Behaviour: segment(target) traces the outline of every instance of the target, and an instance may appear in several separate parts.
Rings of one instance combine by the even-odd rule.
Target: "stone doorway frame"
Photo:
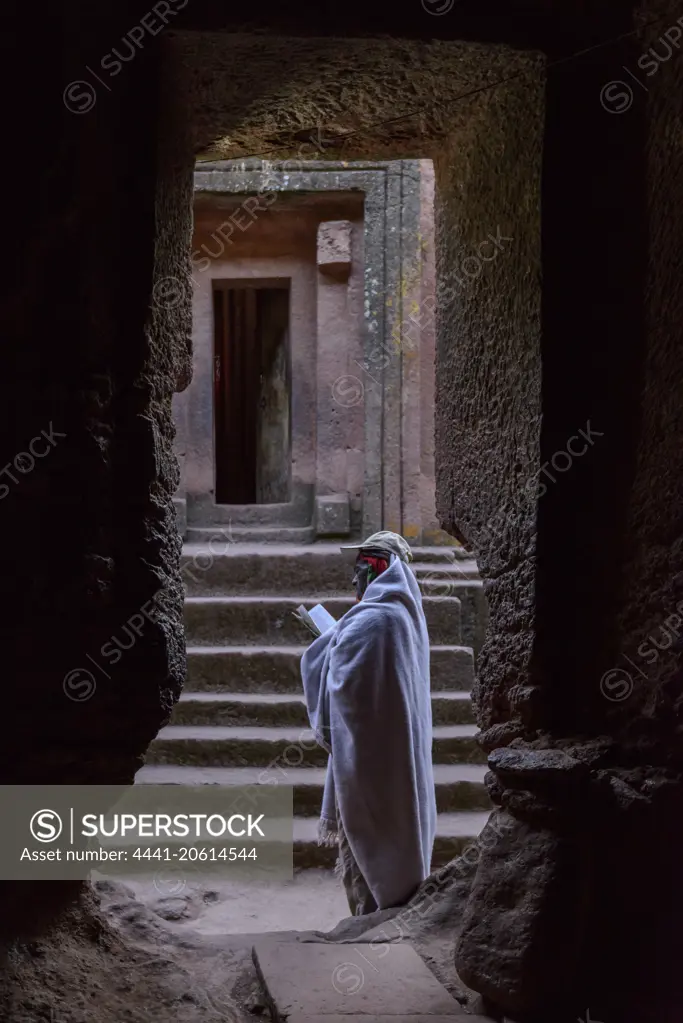
[[[419,495],[407,518],[417,524],[406,531],[404,481],[420,469],[412,464],[403,443],[406,421],[415,410],[419,413],[419,374],[406,377],[402,348],[395,345],[395,353],[391,353],[392,337],[403,337],[405,280],[421,276],[420,202],[414,186],[419,182],[420,160],[398,160],[381,162],[354,161],[353,166],[341,161],[310,161],[305,170],[287,171],[287,162],[244,161],[244,169],[236,169],[225,162],[208,162],[197,165],[194,177],[194,194],[243,195],[263,193],[265,176],[268,191],[281,193],[362,192],[364,197],[364,279],[363,364],[358,370],[364,404],[365,469],[362,502],[362,533],[366,535],[384,527],[415,534],[409,538],[419,542],[421,538]],[[276,506],[281,520],[290,521],[301,515],[302,504],[293,493],[290,505]],[[209,379],[195,382],[204,390],[211,385]],[[199,404],[211,402],[211,395],[201,394]],[[176,503],[182,503],[183,495],[177,495]],[[215,505],[218,519],[220,506]]]

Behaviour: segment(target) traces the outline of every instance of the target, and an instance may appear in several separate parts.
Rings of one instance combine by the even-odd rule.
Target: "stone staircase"
[[[163,728],[149,749],[145,767],[137,774],[137,783],[246,785],[269,781],[294,787],[294,866],[332,866],[335,851],[317,846],[316,838],[327,754],[311,741],[299,673],[299,663],[309,635],[290,613],[300,604],[323,603],[336,619],[352,606],[351,579],[354,559],[341,555],[337,544],[292,545],[229,543],[218,553],[215,544],[186,544],[181,565],[186,588],[187,684],[168,727]],[[478,748],[470,698],[474,662],[486,625],[485,602],[475,563],[452,548],[415,548],[413,567],[421,587],[431,642],[435,781],[439,814],[434,865],[448,861],[480,832],[491,807],[484,786],[485,758]]]

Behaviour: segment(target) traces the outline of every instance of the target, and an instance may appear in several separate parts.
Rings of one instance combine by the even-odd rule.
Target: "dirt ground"
[[[291,881],[223,881],[216,879],[207,883],[178,881],[161,877],[151,880],[126,882],[138,900],[178,934],[189,931],[212,936],[294,930],[332,931],[349,912],[343,889],[331,870],[310,869],[296,872]]]
[[[323,933],[330,940],[394,940],[411,940],[432,970],[464,1007],[472,1001],[453,969],[453,944],[466,892],[460,882],[449,887],[437,901],[416,894],[417,911],[386,910],[365,918],[351,918],[341,889],[331,870],[306,870],[283,882],[186,882],[162,875],[145,882],[96,881],[83,898],[59,919],[44,938],[0,950],[0,1022],[7,1023],[176,1023],[266,1023],[269,1016],[251,954],[254,935],[277,932],[297,940],[318,940]],[[392,932],[392,921],[400,911],[402,923]]]
[[[180,883],[171,877],[125,883],[99,879],[88,896],[64,916],[45,939],[13,945],[0,961],[0,1020],[4,1023],[150,1023],[161,1019],[166,1023],[257,1023],[260,1017],[268,1018],[252,959],[249,941],[238,935],[290,930],[332,930],[348,912],[345,899],[332,871],[312,870],[297,873],[291,881],[249,884],[242,882]]]

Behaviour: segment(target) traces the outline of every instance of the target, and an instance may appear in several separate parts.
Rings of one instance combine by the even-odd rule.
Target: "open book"
[[[295,614],[309,629],[315,637],[317,637],[327,632],[336,624],[336,620],[330,615],[322,605],[317,604],[308,612],[303,605],[299,605]]]

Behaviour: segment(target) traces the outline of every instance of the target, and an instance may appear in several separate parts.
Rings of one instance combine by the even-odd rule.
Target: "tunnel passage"
[[[479,866],[457,963],[472,985],[519,1018],[542,1013],[560,990],[590,1000],[592,1018],[673,1021],[681,999],[673,956],[681,900],[676,821],[680,821],[679,652],[661,657],[629,701],[595,700],[602,677],[665,619],[679,600],[681,496],[680,349],[681,285],[673,271],[680,233],[675,120],[681,117],[680,61],[664,63],[623,117],[601,105],[602,89],[636,62],[663,26],[641,33],[625,3],[613,23],[572,37],[576,49],[631,33],[635,38],[545,76],[535,57],[513,51],[484,62],[480,46],[450,74],[441,44],[324,41],[310,60],[316,42],[275,40],[272,48],[290,90],[275,145],[326,115],[333,135],[383,123],[366,146],[404,156],[407,138],[387,126],[404,96],[407,62],[415,89],[421,73],[444,102],[434,121],[421,117],[418,143],[434,132],[444,263],[455,274],[490,231],[521,238],[514,269],[508,266],[488,303],[476,282],[467,302],[443,304],[437,403],[443,524],[476,536],[503,510],[480,557],[492,610],[489,648],[480,669],[480,718],[492,759],[492,789],[516,833],[513,845],[491,843]],[[188,268],[192,172],[196,154],[247,156],[273,142],[272,78],[251,61],[251,89],[233,93],[236,37],[191,37],[185,44],[200,55],[193,112],[177,104],[187,66],[167,42],[138,56],[90,118],[65,111],[54,86],[68,67],[74,76],[127,31],[121,13],[84,25],[75,6],[56,27],[68,50],[37,38],[28,17],[17,39],[17,53],[32,39],[35,94],[18,96],[10,133],[17,152],[34,152],[36,123],[42,125],[41,146],[55,161],[25,161],[23,187],[35,204],[6,204],[6,230],[17,245],[6,315],[13,343],[3,348],[3,464],[9,465],[43,429],[57,428],[67,439],[1,502],[5,537],[38,536],[46,516],[61,541],[6,545],[2,634],[8,665],[3,778],[129,779],[177,696],[184,672],[178,542],[171,501],[178,475],[172,456],[171,394],[188,380],[189,288],[174,302],[161,281],[184,281]],[[65,696],[62,680],[160,588],[170,598],[147,637],[132,650],[123,673],[80,708]],[[578,516],[558,512],[558,497],[537,508],[534,478],[586,421],[595,402],[613,415],[612,437],[593,464],[581,462],[569,503]],[[562,656],[563,592],[589,602],[592,576],[601,595],[601,630],[570,672]],[[362,73],[345,79],[348,89],[375,70],[391,71],[391,55],[400,57],[398,78],[364,106],[333,89],[339,62]],[[652,926],[647,958],[636,959],[628,920],[633,901]],[[538,149],[543,141],[543,219],[555,235],[538,262]],[[227,141],[247,107],[256,112],[255,134],[233,150]],[[529,76],[455,104],[456,95],[521,69]],[[604,489],[614,473],[615,492],[595,518],[589,483],[596,472]],[[568,160],[583,199],[569,207],[566,182]],[[604,344],[608,343],[612,404],[599,400],[605,379]],[[13,897],[36,920],[30,895],[14,887]],[[646,245],[643,267],[628,266],[627,255]],[[548,959],[566,933],[572,954]],[[587,244],[591,246],[589,286],[580,277]],[[263,36],[245,41],[247,58],[265,44]],[[564,699],[577,732],[562,730]],[[520,375],[524,382],[510,405],[503,400]],[[56,314],[61,344],[44,328]],[[609,304],[598,286],[602,274],[611,287]],[[468,378],[478,399],[461,401]],[[621,268],[629,287],[612,290]],[[577,898],[557,895],[570,880]],[[136,221],[137,245],[130,246],[130,219]],[[596,209],[604,229],[595,245]],[[619,343],[636,355],[621,362]],[[311,101],[316,74],[324,87]],[[458,31],[457,9],[446,31]]]

